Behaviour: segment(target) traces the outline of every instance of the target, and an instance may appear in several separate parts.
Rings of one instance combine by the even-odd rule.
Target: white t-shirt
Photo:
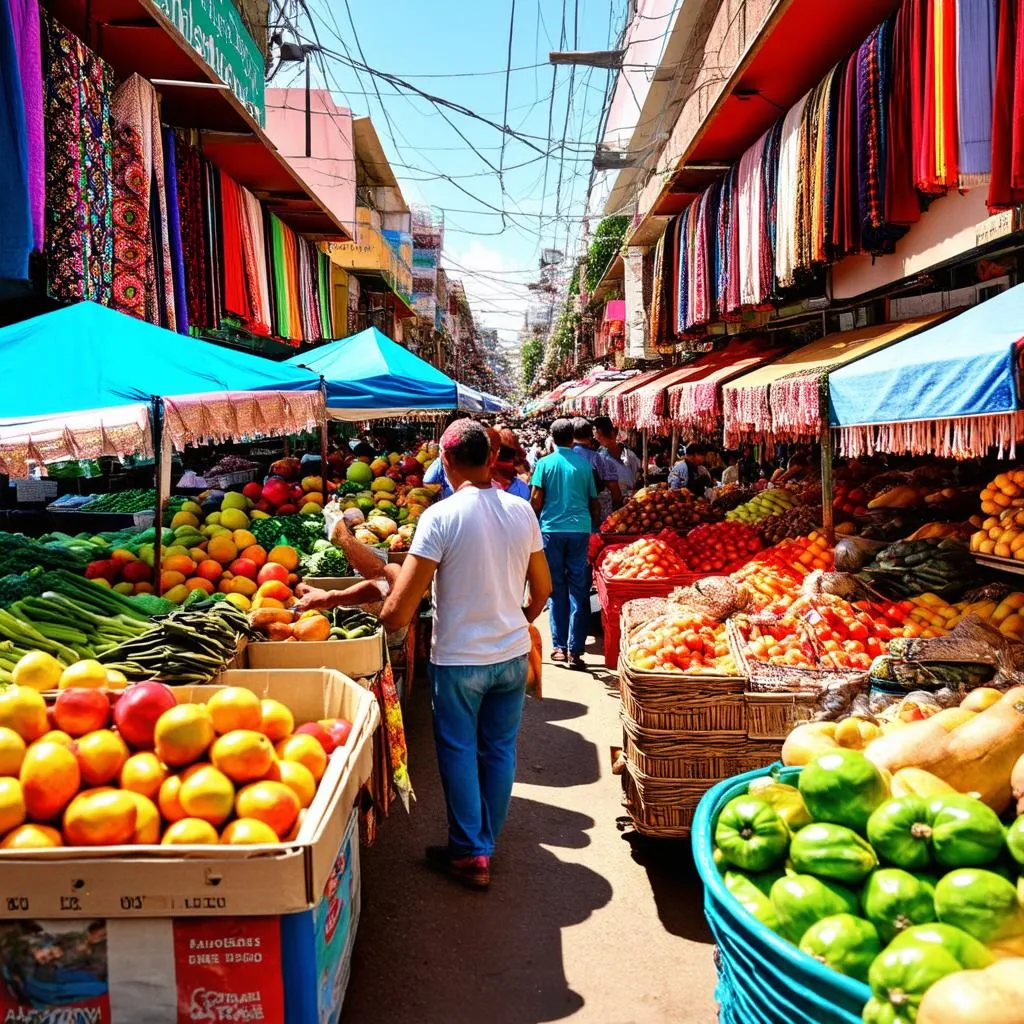
[[[434,611],[431,662],[438,665],[493,665],[529,654],[531,643],[523,607],[528,563],[532,553],[544,550],[536,515],[529,502],[496,488],[466,487],[456,492],[451,498],[432,506],[421,514],[409,553],[438,563],[433,584]]]

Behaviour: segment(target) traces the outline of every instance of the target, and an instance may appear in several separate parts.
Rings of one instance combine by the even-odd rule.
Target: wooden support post
[[[153,548],[153,585],[155,594],[160,595],[160,580],[163,549],[162,537],[164,510],[171,487],[171,451],[170,436],[164,428],[163,402],[157,395],[151,398],[151,424],[154,461],[154,481],[156,494],[154,505],[154,524],[155,534]]]
[[[642,431],[642,465],[644,488],[648,483],[648,432],[646,429]]]
[[[821,480],[822,492],[822,526],[829,545],[835,545],[835,529],[833,509],[833,485],[832,464],[833,450],[827,382],[827,377],[821,388],[820,411]]]
[[[326,507],[328,499],[327,486],[328,429],[330,420],[327,408],[327,385],[325,377],[321,374],[320,381],[320,389],[324,405],[323,418],[321,422],[320,439],[321,469],[320,469],[322,501],[322,507]]]

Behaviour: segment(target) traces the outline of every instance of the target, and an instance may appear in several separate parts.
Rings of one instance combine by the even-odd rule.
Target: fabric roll
[[[893,23],[891,81],[888,99],[888,136],[886,150],[885,183],[885,219],[888,223],[909,225],[920,219],[920,204],[917,191],[914,186],[912,52],[914,43],[913,20],[913,3],[904,3],[897,12]]]
[[[779,166],[775,218],[776,230],[775,265],[775,276],[779,287],[785,288],[793,285],[797,254],[797,227],[799,195],[798,184],[800,175],[801,131],[804,111],[810,96],[809,91],[785,114],[779,146]]]
[[[28,279],[28,257],[34,246],[33,224],[29,183],[29,142],[27,133],[25,104],[19,67],[18,39],[12,14],[6,3],[0,3],[0,151],[3,155],[0,159],[0,278]]]
[[[180,198],[178,194],[178,184],[176,139],[173,129],[163,128],[163,134],[166,174],[169,244],[178,333],[188,334],[189,330],[185,264],[181,226]]]
[[[856,85],[857,55],[855,52],[847,61],[842,69],[836,120],[836,148],[833,196],[832,249],[833,259],[860,251],[860,239],[858,205],[857,164],[858,145],[857,134],[857,100]]]
[[[246,267],[247,257],[243,235],[243,210],[240,186],[222,171],[219,172],[221,221],[221,249],[223,260],[223,312],[240,320],[248,330],[256,318],[246,277]]]
[[[213,326],[209,309],[209,291],[206,240],[207,233],[205,200],[204,196],[202,159],[188,132],[177,130],[174,134],[174,175],[177,198],[177,215],[184,274],[183,279],[184,301],[178,302],[179,330],[183,319],[187,329],[199,330]],[[168,165],[168,179],[170,183],[171,171]]]
[[[917,170],[916,187],[925,194],[939,195],[958,185],[958,150],[956,116],[957,112],[956,23],[954,0],[927,0],[925,19],[924,82],[924,99],[921,144]]]
[[[779,119],[768,132],[766,136],[761,177],[762,181],[762,219],[763,229],[761,237],[759,257],[760,287],[764,299],[762,307],[776,291],[776,279],[775,275],[777,236],[777,201],[780,148],[784,119]]]
[[[1013,174],[1014,166],[1024,166],[1024,137],[1018,129],[1024,122],[1024,79],[1021,73],[1024,69],[1018,62],[1018,34],[1021,18],[1021,0],[999,0],[997,27],[997,50],[993,102],[991,161],[991,173],[987,203],[991,213],[1011,208],[1024,201],[1024,188],[1015,186]]]
[[[997,0],[956,0],[957,104],[959,188],[966,189],[986,184],[990,178],[997,29]]]
[[[29,205],[32,229],[32,249],[42,252],[45,240],[45,139],[44,116],[44,77],[42,55],[40,10],[38,0],[8,0],[15,43],[23,104],[27,158],[26,164]],[[0,83],[6,77],[0,74]]]
[[[271,333],[272,315],[270,301],[270,283],[267,262],[267,251],[263,210],[259,201],[248,189],[240,188],[240,196],[242,204],[243,236],[246,247],[247,286],[250,292],[250,305],[253,315],[253,332],[260,334]]]
[[[670,223],[659,237],[655,246],[653,257],[653,280],[652,299],[648,313],[648,328],[649,336],[655,345],[659,344],[661,340],[661,327],[663,315],[662,310],[666,238],[673,228]]]
[[[317,251],[319,278],[318,297],[320,310],[322,338],[330,340],[336,337],[332,320],[331,283],[331,265],[329,255],[318,248]]]
[[[764,151],[768,136],[767,131],[741,156],[737,176],[737,217],[740,303],[744,306],[758,306],[765,297],[761,279],[761,242],[764,229],[764,196],[762,178]]]

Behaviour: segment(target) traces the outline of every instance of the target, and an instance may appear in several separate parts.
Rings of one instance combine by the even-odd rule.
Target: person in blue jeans
[[[599,512],[595,475],[588,461],[574,450],[574,426],[569,419],[558,419],[551,425],[551,436],[556,448],[553,453],[538,460],[531,481],[531,503],[538,515],[553,586],[550,609],[553,650],[552,662],[568,662],[571,668],[585,670],[583,654],[589,629],[591,573],[588,558],[589,537]]]
[[[426,589],[433,584],[434,617],[429,668],[437,755],[447,806],[448,842],[427,849],[427,862],[464,885],[482,890],[490,885],[490,860],[509,808],[516,766],[516,742],[524,701],[530,640],[529,625],[543,610],[552,588],[537,518],[528,502],[491,485],[491,443],[483,426],[465,418],[449,425],[441,439],[441,460],[454,494],[423,512],[408,555],[379,615],[387,631],[403,628],[416,613]]]

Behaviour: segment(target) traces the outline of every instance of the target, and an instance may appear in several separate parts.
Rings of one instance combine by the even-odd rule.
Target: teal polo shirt
[[[543,533],[591,533],[592,526],[589,502],[598,496],[593,470],[587,460],[571,449],[558,447],[555,452],[540,459],[536,464],[530,484],[544,491],[544,500],[540,516],[540,528]]]

